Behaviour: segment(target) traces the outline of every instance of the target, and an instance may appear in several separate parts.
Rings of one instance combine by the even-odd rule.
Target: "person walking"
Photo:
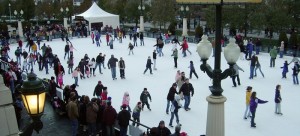
[[[111,57],[108,62],[107,65],[109,70],[110,68],[111,70],[113,80],[114,80],[118,79],[116,77],[116,64],[118,61],[118,59],[113,57],[115,56],[113,55],[111,55]]]
[[[293,83],[299,85],[298,74],[300,71],[300,66],[298,62],[296,62],[298,61],[294,62],[294,67],[292,68],[293,72],[292,77],[293,75]]]
[[[125,104],[124,103],[121,107],[122,109],[118,114],[117,118],[119,126],[120,126],[120,136],[127,136],[127,129],[129,125],[130,116],[130,112],[127,110],[126,109],[127,105]]]
[[[100,37],[100,33],[97,32],[95,36],[95,39],[97,47],[100,47],[101,38]],[[94,44],[94,41],[93,42]]]
[[[77,99],[75,95],[75,93],[70,93],[70,100],[66,106],[66,111],[67,109],[68,116],[71,122],[72,132],[72,136],[77,136],[78,124],[79,113],[78,112]]]
[[[133,115],[132,113],[133,121],[132,125],[134,128],[135,124],[138,128],[140,120],[140,115],[142,108],[142,103],[140,102],[139,101],[133,110]]]
[[[98,66],[99,68],[99,73],[102,74],[101,69],[101,63],[102,59],[101,61],[102,57],[102,53],[98,53],[100,54],[96,57],[96,61],[95,70],[96,70]]]
[[[140,40],[140,46],[144,46],[144,35],[142,31],[139,36]]]
[[[108,101],[107,103],[107,107],[105,109],[103,113],[103,123],[105,124],[106,128],[106,136],[115,136],[115,128],[114,130],[115,125],[114,125],[117,118],[117,113],[115,109],[111,106],[111,101]]]
[[[282,115],[283,115],[281,111],[281,104],[282,100],[281,95],[281,85],[276,85],[275,94],[275,100],[274,98],[275,102],[275,114]]]
[[[190,110],[189,106],[190,104],[191,96],[195,95],[194,94],[194,89],[191,83],[189,83],[189,79],[187,78],[186,77],[185,82],[181,87],[179,91],[179,95],[182,91],[184,98],[185,102],[184,104],[184,108],[187,112],[188,111]]]
[[[81,72],[79,67],[76,67],[72,74],[72,78],[74,78],[75,82],[74,84],[77,86],[79,86],[78,83],[78,75],[79,73],[81,77],[83,74]]]
[[[128,56],[129,55],[132,53],[132,55],[134,55],[133,51],[134,47],[130,41],[128,46],[129,52]]]
[[[99,99],[101,99],[101,95],[104,87],[101,81],[98,81],[98,83],[95,87],[94,91],[93,96],[95,96]]]
[[[156,61],[157,55],[156,50],[154,50],[152,55],[153,59],[154,66],[154,70],[157,70],[156,65]]]
[[[92,98],[92,100],[87,104],[86,109],[86,121],[88,125],[88,132],[89,136],[96,136],[96,127],[97,113],[99,109],[99,107],[96,102],[97,100],[97,98]]]
[[[270,61],[270,67],[275,67],[275,62],[277,55],[277,48],[275,45],[272,50],[271,48],[271,51],[269,53],[271,58]]]
[[[257,72],[256,72],[258,68],[259,70],[263,77],[264,77],[264,75],[261,69],[261,67],[260,63],[258,59],[258,56],[256,56],[256,64],[254,72],[254,77],[258,76],[257,75]]]
[[[173,51],[173,54],[170,56],[173,56],[174,60],[174,67],[177,68],[177,63],[178,55],[178,51],[176,47]]]
[[[256,125],[256,124],[254,120],[256,115],[256,111],[258,104],[263,104],[268,102],[269,101],[265,101],[260,99],[256,97],[257,95],[258,94],[254,91],[253,93],[252,91],[250,102],[250,111],[252,116],[251,117],[251,127],[254,127],[255,129]]]
[[[147,60],[145,72],[144,70],[144,75],[146,73],[148,69],[150,70],[150,74],[153,74],[152,71],[151,65],[153,64],[151,61],[150,55]]]
[[[92,44],[94,44],[95,35],[93,31],[91,34]]]
[[[65,50],[64,60],[66,58],[66,55],[68,57],[68,59],[70,58],[70,47],[68,42],[66,43],[64,51]],[[67,55],[68,55],[68,56]]]
[[[193,61],[190,61],[190,66],[187,68],[190,68],[190,79],[192,79],[192,74],[194,74],[198,80],[198,76],[195,70],[194,66]]]
[[[95,69],[96,63],[95,58],[92,58],[90,62],[89,61],[88,65],[90,69],[89,72],[90,70],[90,77],[91,77],[93,76],[91,75],[96,76],[95,73]]]
[[[169,109],[170,111],[169,106],[170,108],[170,102],[171,104],[174,100],[175,96],[175,94],[178,94],[177,90],[176,92],[177,84],[175,83],[173,83],[171,88],[169,90],[167,97],[167,103],[166,114],[169,114]]]
[[[250,60],[250,75],[249,79],[253,79],[254,74],[254,70],[257,62],[256,60],[257,60],[255,55],[253,55]],[[249,60],[249,59],[248,58],[248,60]]]
[[[124,92],[122,103],[122,105],[126,105],[127,108],[128,106],[128,111],[131,112],[131,109],[129,104],[130,100],[130,97],[128,92],[126,92],[128,91]]]
[[[282,74],[282,78],[287,78],[286,75],[288,72],[288,65],[289,65],[287,61],[285,61],[283,67],[280,67],[283,69]]]
[[[250,105],[250,100],[252,91],[252,87],[250,86],[248,86],[246,90],[246,109],[244,115],[244,119],[248,119],[246,118],[250,117],[251,113],[250,115],[250,109],[249,111]]]
[[[173,122],[174,114],[176,118],[176,123],[179,125],[181,125],[179,122],[178,110],[181,108],[181,104],[180,101],[181,99],[179,95],[176,95],[174,100],[172,101],[172,105],[170,110],[171,112],[171,117],[169,125],[171,127],[173,127],[172,122]]]
[[[148,97],[151,103],[152,102],[150,93],[147,91],[147,88],[144,88],[144,89],[140,96],[140,100],[142,103],[142,110],[143,110],[145,103],[147,107],[151,112],[150,106],[148,101]]]
[[[235,63],[233,67],[235,71],[234,75],[231,76],[233,84],[233,87],[237,87],[237,85],[235,79],[237,79],[238,85],[242,85],[240,84],[239,71],[240,70],[244,72],[245,71],[236,64]]]
[[[120,69],[120,75],[121,79],[125,79],[125,63],[122,57],[120,57],[120,61],[118,62],[118,66]]]
[[[72,55],[67,62],[68,66],[68,74],[73,73],[74,59],[74,58]]]

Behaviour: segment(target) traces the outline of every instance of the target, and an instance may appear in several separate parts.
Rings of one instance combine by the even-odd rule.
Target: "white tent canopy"
[[[86,11],[76,16],[83,16],[88,22],[89,20],[89,30],[91,30],[91,24],[94,23],[98,23],[102,22],[104,27],[105,25],[112,26],[114,28],[119,27],[119,15],[115,15],[107,12],[103,10],[94,2],[93,2],[92,6]],[[76,17],[74,16],[72,16],[72,20],[73,19]]]

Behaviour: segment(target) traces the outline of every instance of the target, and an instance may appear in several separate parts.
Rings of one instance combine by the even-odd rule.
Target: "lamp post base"
[[[142,16],[140,16],[140,27],[139,32],[144,32],[144,17]]]
[[[225,96],[215,96],[209,95],[211,96],[206,97],[206,99],[208,102],[207,120],[206,129],[206,136],[225,136],[225,128],[224,121],[225,123],[224,112],[224,104],[227,99]]]
[[[188,32],[187,25],[187,18],[183,18],[183,25],[182,36],[188,36],[187,30]]]

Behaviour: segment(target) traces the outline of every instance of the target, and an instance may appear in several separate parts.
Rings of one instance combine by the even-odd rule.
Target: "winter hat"
[[[127,105],[125,104],[124,103],[121,107],[124,109],[126,109]]]
[[[164,124],[166,123],[162,120],[158,123],[160,124]]]
[[[108,101],[112,101],[110,100],[113,98],[109,97],[107,99]]]
[[[182,132],[181,131],[180,136],[188,136],[186,132]]]
[[[176,130],[174,131],[179,133],[181,129],[181,127],[178,123],[178,125],[176,125],[175,129]]]
[[[140,105],[141,103],[142,102],[138,102],[137,105]]]
[[[103,82],[99,81],[97,82],[100,84]]]
[[[107,90],[107,87],[103,87],[103,90]]]
[[[173,83],[172,86],[177,86],[177,84],[175,83]]]
[[[147,90],[147,88],[144,88],[144,90]]]
[[[252,87],[251,86],[247,86],[247,89],[245,90],[252,90]]]

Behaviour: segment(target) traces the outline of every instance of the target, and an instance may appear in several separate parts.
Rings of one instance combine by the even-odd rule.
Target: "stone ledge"
[[[15,111],[14,107],[12,105],[9,105],[5,106],[1,106],[0,109],[0,130],[1,134],[0,135],[17,135],[19,131],[18,129],[18,125],[16,120]]]

